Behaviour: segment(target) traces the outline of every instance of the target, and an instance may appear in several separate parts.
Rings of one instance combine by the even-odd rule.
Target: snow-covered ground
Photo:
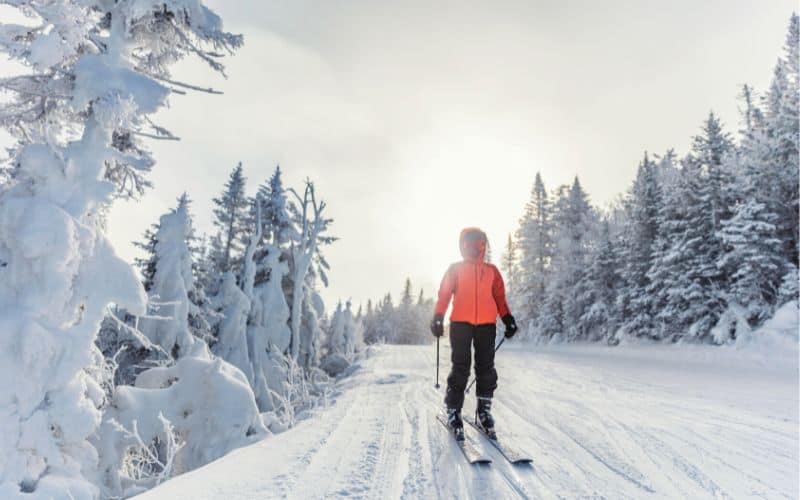
[[[567,346],[555,348],[537,348],[506,343],[497,355],[500,387],[496,395],[495,414],[501,436],[534,456],[534,465],[513,467],[486,445],[494,461],[490,466],[469,466],[434,416],[443,395],[433,388],[434,346],[383,346],[341,385],[331,405],[289,431],[235,451],[213,463],[169,481],[139,497],[145,499],[366,498],[726,498],[798,498],[798,375],[797,350],[777,355],[730,348],[687,346]],[[449,350],[442,350],[445,375]],[[468,397],[467,410],[475,403]]]

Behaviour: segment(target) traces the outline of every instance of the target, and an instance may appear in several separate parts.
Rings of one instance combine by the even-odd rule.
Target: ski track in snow
[[[234,452],[205,467],[176,478],[141,496],[145,499],[376,498],[500,499],[509,498],[691,498],[695,499],[798,498],[798,384],[796,363],[776,367],[744,360],[745,369],[734,363],[715,365],[713,359],[682,360],[680,352],[660,350],[564,349],[538,351],[529,347],[505,349],[496,356],[500,378],[494,410],[501,439],[533,456],[533,465],[511,465],[486,441],[481,446],[494,461],[490,466],[469,465],[435,416],[442,404],[443,390],[433,390],[434,352],[431,346],[383,346],[351,376],[341,381],[331,404],[290,430]],[[465,403],[464,418],[471,418],[475,402],[470,395]],[[449,351],[445,348],[441,358],[445,376]],[[473,428],[466,429],[483,440]]]

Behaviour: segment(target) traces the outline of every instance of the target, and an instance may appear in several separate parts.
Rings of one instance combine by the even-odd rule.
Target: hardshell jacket
[[[486,238],[484,233],[482,240],[470,241],[464,236],[481,230],[475,228],[467,228],[461,231],[459,245],[464,260],[450,265],[441,282],[438,294],[438,299],[434,312],[443,316],[452,298],[453,306],[450,317],[450,322],[465,322],[475,325],[495,323],[498,315],[503,316],[510,313],[506,300],[504,283],[501,274],[495,266],[484,261],[486,248]]]

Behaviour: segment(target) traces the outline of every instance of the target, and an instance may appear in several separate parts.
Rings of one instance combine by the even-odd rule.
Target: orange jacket
[[[477,230],[474,228],[466,228],[460,234],[460,249],[464,260],[453,264],[449,267],[442,280],[434,313],[444,315],[452,296],[453,306],[450,317],[450,322],[466,322],[474,325],[495,323],[498,315],[503,316],[510,313],[506,300],[504,283],[501,274],[495,266],[484,261],[486,245],[485,239],[480,242],[466,242],[464,236],[467,232]]]

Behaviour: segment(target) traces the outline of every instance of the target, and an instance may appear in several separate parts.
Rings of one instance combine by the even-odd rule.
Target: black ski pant
[[[497,386],[497,375],[494,364],[496,325],[492,324],[473,325],[469,323],[459,322],[450,323],[449,339],[452,350],[451,355],[452,367],[447,380],[447,389],[445,399],[446,407],[461,409],[463,405],[466,387],[470,373],[471,355],[471,347],[474,343],[475,350],[474,355],[475,359],[476,391],[477,396],[491,398]]]

